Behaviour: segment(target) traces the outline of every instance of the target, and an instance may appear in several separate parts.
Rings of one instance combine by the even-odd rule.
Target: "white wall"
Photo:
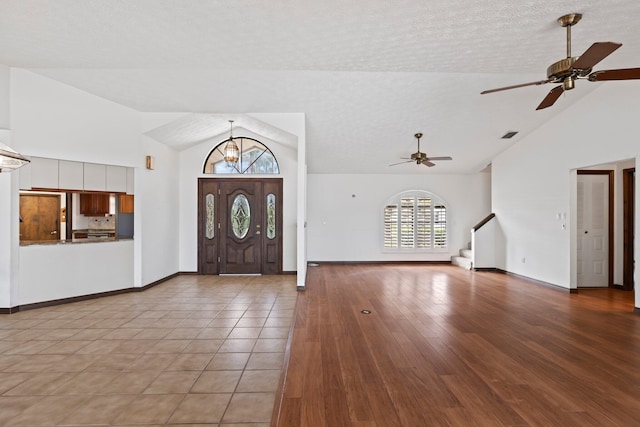
[[[126,166],[134,166],[136,162],[137,147],[139,143],[139,133],[140,116],[138,112],[26,70],[11,68],[11,128],[15,149],[25,155]]]
[[[308,174],[308,259],[312,261],[389,261],[414,260],[447,261],[470,241],[470,229],[490,212],[490,176],[486,173],[468,175],[362,175]],[[449,246],[445,252],[423,253],[392,253],[383,251],[383,211],[385,200],[406,190],[423,190],[431,192],[447,203],[448,210]]]
[[[180,271],[179,264],[179,230],[177,225],[179,221],[179,157],[178,152],[145,136],[142,136],[140,158],[144,160],[146,155],[153,155],[155,164],[153,171],[142,167],[138,168],[135,178],[135,233],[134,238],[140,243],[141,259],[140,283],[135,284],[143,286],[171,275]]]
[[[9,129],[10,125],[10,68],[0,63],[0,129]]]
[[[140,118],[138,112],[26,70],[11,68],[10,73],[10,123],[13,148],[25,155],[127,166],[137,166],[140,134],[139,127]],[[116,242],[81,245],[58,245],[19,247],[16,230],[16,238],[12,239],[9,250],[18,255],[12,258],[11,274],[17,278],[11,286],[12,299],[8,301],[5,297],[0,302],[2,307],[12,307],[18,305],[126,288],[133,286],[134,280],[133,274],[134,266],[133,242]],[[13,230],[18,228],[18,197],[17,174],[13,174],[17,183],[9,191],[8,200],[15,201],[15,213],[8,217],[0,212],[0,227]],[[113,270],[103,274],[105,268]],[[100,274],[95,280],[93,274]]]
[[[15,190],[17,186],[17,178],[14,178],[14,174],[2,173],[0,177],[0,229],[0,236],[7,236],[0,240],[0,307],[10,307],[12,299],[12,283],[17,283],[16,267],[18,260],[18,255],[15,229],[16,225],[18,196]],[[0,64],[0,141],[11,147],[9,125],[10,127],[10,71],[8,67]]]
[[[495,159],[492,164],[492,202],[503,238],[503,250],[499,267],[508,271],[567,288],[571,287],[571,249],[572,189],[575,185],[575,169],[607,163],[613,163],[640,158],[640,123],[637,118],[640,89],[638,82],[606,82],[583,98],[581,102],[560,113],[550,122],[527,136]],[[563,230],[555,215],[567,212],[567,229]],[[640,214],[636,195],[636,225]],[[636,292],[636,306],[640,306],[640,292]],[[636,228],[636,254],[640,245]]]
[[[224,135],[216,139],[209,140],[180,152],[179,156],[180,182],[179,196],[180,216],[179,220],[180,228],[180,271],[197,271],[197,239],[198,177],[215,177],[215,175],[206,175],[202,173],[204,162],[210,151],[229,136]],[[296,234],[297,182],[296,178],[297,164],[297,152],[291,148],[272,141],[241,128],[234,128],[234,136],[253,138],[262,142],[272,151],[278,162],[280,174],[276,176],[272,175],[265,175],[265,177],[283,177],[283,271],[296,271]]]

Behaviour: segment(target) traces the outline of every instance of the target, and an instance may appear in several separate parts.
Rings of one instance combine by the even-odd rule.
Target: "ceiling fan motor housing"
[[[411,159],[419,161],[427,159],[426,158],[426,153],[418,152],[411,154]]]
[[[565,58],[551,65],[547,69],[547,77],[554,83],[559,83],[563,82],[570,77],[573,79],[580,77],[586,77],[591,72],[591,68],[585,69],[579,69],[573,68],[573,65],[580,57],[571,57],[569,58]]]

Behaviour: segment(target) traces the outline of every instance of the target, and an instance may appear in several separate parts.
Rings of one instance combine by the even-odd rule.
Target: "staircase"
[[[471,244],[469,241],[467,248],[459,250],[459,255],[455,256],[451,256],[451,264],[459,266],[468,270],[472,270],[472,253]]]

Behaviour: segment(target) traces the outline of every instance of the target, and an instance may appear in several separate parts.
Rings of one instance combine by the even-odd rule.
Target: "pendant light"
[[[234,140],[232,133],[233,120],[229,120],[230,126],[230,136],[224,150],[224,159],[228,167],[236,167],[239,159],[239,149],[237,145]]]
[[[0,142],[0,172],[9,172],[22,166],[30,162],[30,160],[26,158],[4,144]]]

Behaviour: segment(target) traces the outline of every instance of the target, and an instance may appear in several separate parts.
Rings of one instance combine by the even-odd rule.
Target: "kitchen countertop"
[[[48,240],[34,241],[20,242],[20,246],[43,245],[54,245],[73,244],[96,243],[102,243],[116,241],[124,241],[133,240],[133,238],[102,237],[104,238],[79,238],[63,240]]]

